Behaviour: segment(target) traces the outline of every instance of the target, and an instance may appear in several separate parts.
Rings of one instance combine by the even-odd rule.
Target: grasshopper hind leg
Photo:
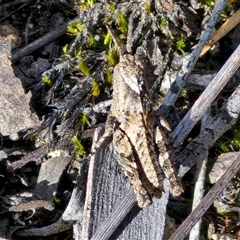
[[[141,179],[140,173],[139,173],[136,161],[135,160],[133,155],[132,146],[129,140],[129,139],[125,133],[119,129],[118,129],[114,132],[113,139],[113,145],[115,150],[118,157],[118,161],[121,166],[123,169],[126,176],[128,176],[128,177],[130,181],[133,186],[136,197],[139,207],[144,208],[149,206],[152,202],[152,198],[150,194],[148,192],[146,188],[140,179]]]

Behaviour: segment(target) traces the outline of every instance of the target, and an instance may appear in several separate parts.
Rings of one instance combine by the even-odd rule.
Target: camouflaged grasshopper
[[[172,195],[176,196],[180,195],[183,190],[177,176],[176,171],[172,162],[172,154],[168,147],[168,141],[164,133],[154,122],[154,113],[147,86],[147,81],[144,77],[144,71],[142,65],[131,52],[129,41],[132,39],[129,33],[127,43],[128,54],[120,54],[120,62],[115,66],[113,76],[113,97],[110,111],[107,120],[104,134],[97,144],[95,150],[98,149],[106,138],[113,136],[113,143],[114,149],[118,157],[118,161],[122,167],[125,173],[129,178],[134,188],[139,207],[148,207],[152,202],[152,196],[160,198],[163,190],[162,182],[163,178],[163,172],[169,181]],[[114,40],[115,44],[118,41]]]

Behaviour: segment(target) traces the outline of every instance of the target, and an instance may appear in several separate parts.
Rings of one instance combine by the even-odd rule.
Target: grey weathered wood
[[[208,176],[209,178],[209,182],[212,184],[216,183],[216,181],[218,181],[229,167],[230,167],[236,158],[240,153],[239,151],[237,152],[233,152],[223,153],[219,156],[217,158],[214,164],[211,169],[211,171]]]
[[[106,218],[121,204],[123,198],[132,191],[130,183],[128,179],[124,174],[121,167],[118,163],[111,144],[108,143],[99,151],[96,154],[91,160],[88,177],[87,196],[84,212],[82,226],[83,224],[81,240],[85,240],[90,239],[96,231],[103,223]],[[141,210],[136,204],[117,229],[109,239],[140,239],[145,240],[158,239],[162,239],[164,230],[166,206],[168,199],[168,187],[166,182],[164,182],[165,191],[163,194],[161,199],[154,199],[153,203],[149,208]],[[102,235],[102,238],[94,238],[97,239],[108,239],[108,235]],[[130,195],[131,197],[136,195]],[[109,229],[110,231],[115,229]]]
[[[121,223],[125,217],[126,215],[125,213],[131,212],[130,211],[136,204],[136,197],[132,188],[124,197],[111,214],[111,218],[107,217],[94,234],[91,239],[92,240],[96,240],[109,239],[113,233]],[[108,231],[105,230],[108,229]]]

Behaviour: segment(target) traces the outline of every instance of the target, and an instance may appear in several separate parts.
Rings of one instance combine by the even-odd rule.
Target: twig
[[[33,209],[44,208],[50,211],[53,211],[54,209],[54,204],[52,202],[43,200],[33,200],[29,202],[20,203],[19,205],[14,205],[16,206],[9,207],[8,211],[13,212],[20,212],[27,211]]]
[[[13,53],[12,58],[12,62],[18,62],[21,58],[30,54],[40,48],[55,40],[61,36],[66,32],[67,24],[64,25],[50,32],[38,39],[31,43],[27,46]]]
[[[205,150],[202,154],[202,161],[198,161],[197,163],[197,167],[195,175],[195,183],[193,201],[192,206],[192,210],[199,204],[204,196],[205,188],[206,173],[208,158],[208,150]],[[194,239],[200,239],[201,221],[201,219],[194,227],[191,231],[189,236],[189,240]],[[204,115],[201,122],[201,132],[204,130],[211,117],[210,116],[210,112],[211,114],[210,107],[207,112]]]
[[[30,15],[27,19],[27,22],[25,28],[25,45],[27,46],[28,45],[28,41],[29,27],[30,22],[33,16],[32,11]]]
[[[181,121],[174,131],[173,134],[173,138],[176,146],[179,146],[202,116],[206,110],[211,104],[233,75],[240,66],[240,44],[231,56],[217,74],[212,81],[201,95],[197,100],[192,107]]]
[[[237,172],[240,167],[240,154],[236,159],[214,186],[203,199],[201,202],[191,213],[180,226],[174,233],[169,240],[180,240],[185,238],[189,232],[193,227],[201,218],[203,215],[208,209],[213,202],[217,197],[221,193],[228,183]]]
[[[208,151],[205,151],[205,153],[203,153],[204,159],[201,163],[198,163],[196,177],[195,185],[194,190],[194,194],[192,208],[192,212],[198,204],[201,203],[202,199],[204,196],[204,189],[206,177],[207,160],[208,156]],[[202,224],[201,218],[192,229],[189,235],[189,240],[196,239],[200,239],[201,229],[201,222]]]
[[[9,170],[15,171],[16,170],[21,168],[27,164],[27,163],[35,161],[36,163],[40,162],[42,158],[46,155],[48,150],[46,145],[42,147],[37,149],[29,153],[25,156],[20,159],[20,160],[13,162],[12,163],[8,162]]]

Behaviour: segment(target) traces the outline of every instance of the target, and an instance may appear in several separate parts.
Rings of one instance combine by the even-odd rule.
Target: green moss
[[[213,8],[214,6],[215,0],[206,0],[204,1],[207,6]]]
[[[125,37],[127,36],[128,26],[128,22],[126,18],[122,12],[119,12],[118,15],[117,24],[118,22],[118,28]]]
[[[72,36],[77,36],[79,32],[80,33],[82,30],[84,25],[79,22],[75,22],[71,23],[71,24],[67,26],[67,34],[71,35]]]
[[[229,18],[232,12],[233,8],[231,3],[229,2],[231,1],[229,1],[226,6],[225,8],[220,15],[220,21],[226,21],[227,18]]]
[[[87,46],[88,44],[88,48],[93,49],[95,49],[97,46],[97,42],[94,37],[93,35],[90,35],[88,39]]]
[[[87,115],[86,111],[82,110],[81,115],[80,122],[82,126],[86,126],[84,125],[90,126],[91,125],[89,121],[88,115]]]
[[[159,20],[159,26],[162,27],[166,27],[167,26],[167,22],[162,16]]]
[[[240,134],[239,130],[236,129],[234,132],[234,134],[232,142],[233,146],[239,149],[240,147]]]
[[[51,78],[46,75],[44,75],[43,77],[42,75],[42,80],[44,84],[48,86],[52,86],[53,83],[52,82]]]
[[[76,150],[78,155],[81,156],[82,156],[86,153],[84,148],[81,142],[77,137],[78,136],[74,136],[73,138],[72,136],[72,140],[71,138],[73,145],[74,143],[75,150]]]
[[[107,69],[105,73],[105,82],[108,84],[112,84],[113,79],[113,75],[111,71],[108,69]]]
[[[61,199],[60,198],[54,197],[54,201],[56,204],[60,204],[61,203]]]
[[[115,5],[111,4],[110,3],[109,8],[110,13],[114,13],[116,9]]]
[[[185,54],[185,53],[183,49],[185,48],[185,44],[186,40],[185,36],[182,34],[181,35],[177,42],[176,43],[176,50],[181,52],[184,56]]]
[[[145,2],[144,5],[145,8],[148,14],[152,12],[151,5],[149,2]]]
[[[110,49],[107,54],[107,61],[109,66],[113,67],[118,63],[119,59],[118,51],[117,51],[114,49]]]
[[[82,49],[76,50],[75,48],[75,56],[81,56],[82,54]]]
[[[219,147],[222,153],[227,153],[231,151],[231,150],[227,144],[225,143],[223,143],[219,145]]]
[[[92,81],[91,83],[92,89],[92,96],[94,97],[98,97],[100,93],[100,89],[98,83],[96,81]]]
[[[108,48],[109,50],[111,48],[113,41],[112,37],[109,31],[108,31],[104,38],[104,46]]]
[[[81,0],[79,1],[78,2],[79,6],[83,9],[88,9],[92,7],[94,5],[95,1],[93,0]]]
[[[71,58],[71,56],[68,52],[68,44],[66,44],[66,45],[62,47],[62,50],[65,57],[70,58]]]
[[[90,76],[90,71],[86,63],[81,59],[80,59],[78,63],[78,65],[79,69],[84,76]]]

